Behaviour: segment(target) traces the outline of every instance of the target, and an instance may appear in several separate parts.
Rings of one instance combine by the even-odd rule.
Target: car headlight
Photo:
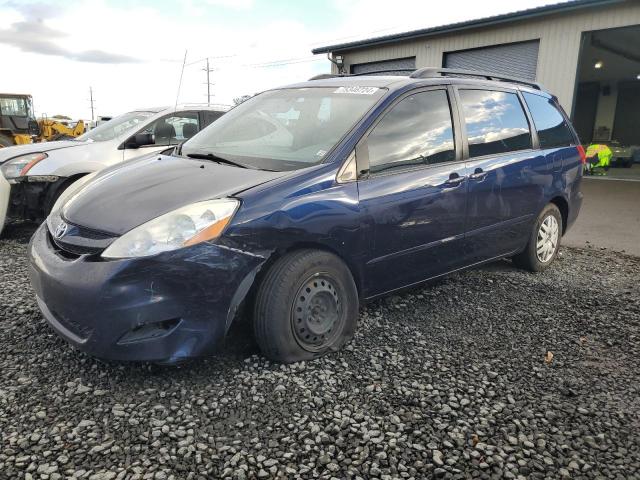
[[[5,178],[9,180],[25,176],[31,168],[41,161],[48,157],[47,153],[41,152],[29,153],[12,159],[4,163],[0,168]]]
[[[162,252],[174,250],[218,238],[233,216],[239,205],[239,201],[231,198],[223,198],[195,203],[178,209],[156,218],[131,230],[112,243],[102,254],[102,258],[127,258],[148,256]]]

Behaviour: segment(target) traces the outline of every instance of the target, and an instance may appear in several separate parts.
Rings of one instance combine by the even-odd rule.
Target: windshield
[[[77,137],[76,141],[104,141],[111,140],[128,131],[136,127],[142,122],[154,114],[153,112],[134,111],[116,117],[100,125],[84,134]]]
[[[265,92],[237,106],[184,144],[181,151],[181,155],[209,155],[233,161],[251,168],[280,171],[297,169],[320,163],[328,153],[355,124],[383,95],[385,90],[374,87],[324,87],[283,89]]]

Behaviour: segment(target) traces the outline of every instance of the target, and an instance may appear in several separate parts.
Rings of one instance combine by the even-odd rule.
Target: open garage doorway
[[[612,178],[640,180],[640,48],[640,25],[627,27],[586,32],[583,35],[578,69],[576,93],[573,112],[573,122],[585,147],[593,143],[606,144],[612,150],[613,156],[607,177]]]

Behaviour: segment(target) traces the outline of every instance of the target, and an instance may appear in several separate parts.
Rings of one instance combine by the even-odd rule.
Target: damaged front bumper
[[[45,223],[34,234],[29,246],[30,277],[42,314],[56,332],[80,350],[102,359],[172,363],[213,352],[227,331],[240,304],[248,292],[259,269],[266,260],[263,256],[220,245],[205,243],[151,257],[107,261],[96,255],[70,255],[54,244]]]
[[[42,176],[32,176],[22,177],[11,181],[10,188],[10,196],[7,216],[9,220],[20,220],[43,221],[46,217],[46,211],[48,206],[50,207],[56,193],[63,183],[67,182],[67,177],[62,177],[47,175]]]

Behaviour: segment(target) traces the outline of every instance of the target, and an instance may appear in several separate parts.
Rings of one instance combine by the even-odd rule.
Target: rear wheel
[[[0,148],[12,146],[14,145],[13,139],[10,137],[3,134],[0,134]]]
[[[555,204],[550,203],[543,209],[533,227],[527,246],[524,251],[513,257],[514,263],[520,267],[533,272],[545,271],[555,258],[559,249],[563,223],[562,216],[558,208]]]
[[[339,350],[354,334],[358,315],[358,297],[357,290],[349,269],[339,258],[330,253],[317,250],[300,250],[281,258],[270,268],[259,287],[255,300],[253,324],[256,340],[263,354],[271,359],[287,363],[316,358],[330,352]]]

